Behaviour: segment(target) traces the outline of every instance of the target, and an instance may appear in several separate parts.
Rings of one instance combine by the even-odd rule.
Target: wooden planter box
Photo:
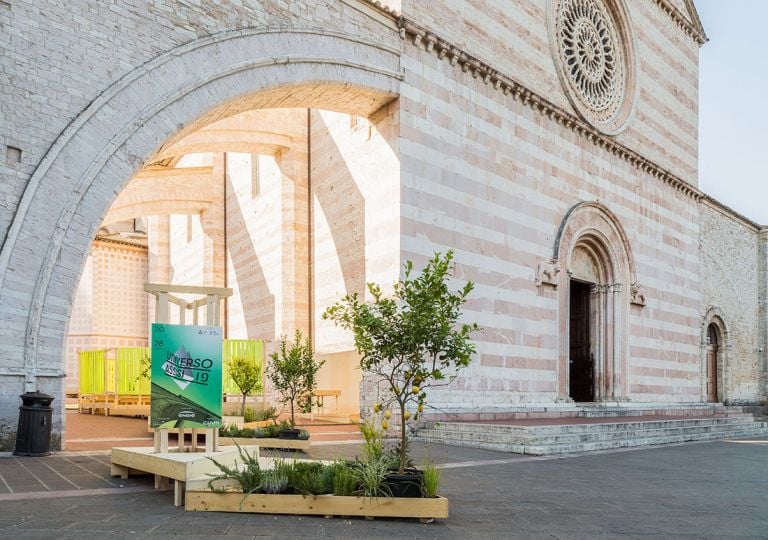
[[[262,420],[264,421],[259,421],[247,422],[243,423],[242,427],[247,428],[261,428],[266,427],[274,423],[272,420]]]
[[[319,495],[315,496],[256,494],[245,496],[240,492],[217,493],[210,491],[187,491],[185,510],[190,511],[208,511],[332,516],[415,518],[423,520],[444,519],[448,517],[448,500],[442,497],[430,498],[416,498],[366,497]]]
[[[233,446],[236,444],[242,446],[258,446],[261,448],[288,449],[305,451],[310,449],[311,445],[310,440],[285,439],[273,438],[253,438],[233,437],[219,436],[219,442],[220,446]]]

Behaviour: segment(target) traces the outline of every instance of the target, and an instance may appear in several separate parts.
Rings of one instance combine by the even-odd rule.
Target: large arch
[[[105,90],[62,132],[37,167],[27,185],[0,253],[0,313],[9,326],[5,329],[6,345],[1,353],[11,367],[0,375],[23,381],[25,390],[41,389],[61,397],[63,345],[74,292],[92,240],[110,206],[130,178],[163,150],[201,127],[245,110],[278,107],[322,108],[366,117],[397,97],[401,79],[399,42],[396,31],[379,43],[365,37],[312,28],[287,27],[237,30],[208,36],[170,50],[130,72]]]
[[[552,261],[559,269],[555,283],[558,289],[559,323],[558,401],[571,401],[569,394],[569,375],[570,303],[572,278],[590,284],[593,326],[590,330],[594,357],[594,401],[621,401],[627,399],[627,387],[628,313],[632,287],[636,283],[634,262],[628,238],[617,217],[603,204],[588,201],[577,204],[566,213],[557,234]],[[589,260],[592,271],[583,269],[583,260]]]

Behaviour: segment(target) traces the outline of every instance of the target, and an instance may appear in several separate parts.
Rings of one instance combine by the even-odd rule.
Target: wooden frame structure
[[[112,475],[126,476],[133,471],[141,471],[154,474],[155,488],[164,491],[169,489],[170,478],[174,480],[174,503],[177,507],[183,504],[185,485],[193,475],[197,475],[211,463],[207,456],[216,455],[217,459],[223,456],[230,458],[238,453],[230,451],[219,452],[218,428],[191,429],[191,446],[187,447],[185,437],[187,430],[178,427],[178,446],[173,450],[169,449],[169,428],[154,429],[154,448],[112,448]],[[187,324],[186,310],[193,309],[192,324],[199,324],[199,310],[202,306],[206,307],[205,323],[209,326],[220,326],[221,301],[232,294],[232,289],[228,288],[206,287],[148,283],[143,286],[145,291],[156,296],[155,321],[159,323],[169,323],[171,302],[179,307],[179,324]],[[198,452],[198,433],[203,433],[205,437],[204,455]],[[204,298],[188,301],[176,296],[176,294],[202,295]]]

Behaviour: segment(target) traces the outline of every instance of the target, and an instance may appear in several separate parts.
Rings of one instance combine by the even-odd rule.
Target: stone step
[[[749,437],[757,436],[762,437],[768,436],[768,425],[763,423],[754,423],[757,427],[705,432],[694,432],[678,435],[638,438],[638,437],[607,441],[585,442],[566,444],[540,445],[531,444],[527,445],[504,442],[495,442],[466,439],[451,439],[427,437],[419,433],[417,439],[424,442],[452,445],[532,455],[551,455],[586,452],[635,447],[654,446],[687,442]]]
[[[560,444],[602,441],[679,435],[689,433],[705,433],[754,427],[758,427],[759,423],[753,421],[725,424],[691,425],[674,425],[662,427],[650,428],[638,425],[626,430],[606,430],[596,429],[589,432],[567,433],[550,432],[546,434],[531,433],[521,434],[522,433],[452,431],[448,430],[419,430],[419,437],[426,437],[432,439],[476,440],[486,442],[522,445],[539,445]]]
[[[623,431],[641,429],[655,429],[667,427],[677,427],[723,425],[750,424],[755,421],[752,415],[731,417],[712,417],[706,418],[621,422],[532,425],[518,425],[446,422],[431,422],[427,424],[427,428],[439,431],[461,431],[474,433],[478,432],[525,436],[532,434],[539,436],[568,433],[591,433],[597,431]]]
[[[568,419],[610,417],[619,418],[623,417],[664,416],[681,417],[685,416],[696,417],[713,417],[752,414],[765,414],[768,410],[763,406],[752,406],[699,403],[679,405],[667,404],[656,406],[635,406],[627,404],[617,405],[592,405],[585,404],[565,406],[528,406],[503,412],[473,413],[453,413],[453,420],[445,421],[466,422],[543,419]]]
[[[604,441],[581,443],[542,445],[531,445],[525,447],[525,453],[532,455],[551,455],[634,447],[653,446],[682,443],[686,442],[748,437],[753,436],[768,436],[768,427],[758,427],[751,429],[743,429],[697,433],[644,438],[635,438],[612,441]]]

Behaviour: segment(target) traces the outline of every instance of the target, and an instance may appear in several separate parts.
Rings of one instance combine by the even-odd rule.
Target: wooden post
[[[156,322],[161,323],[168,323],[169,319],[169,301],[167,292],[161,292],[157,294],[156,311]]]
[[[217,326],[218,324],[216,313],[216,302],[217,296],[210,294],[206,296],[206,326]]]
[[[174,480],[174,506],[178,507],[183,505],[184,500],[185,482],[178,480]]]

